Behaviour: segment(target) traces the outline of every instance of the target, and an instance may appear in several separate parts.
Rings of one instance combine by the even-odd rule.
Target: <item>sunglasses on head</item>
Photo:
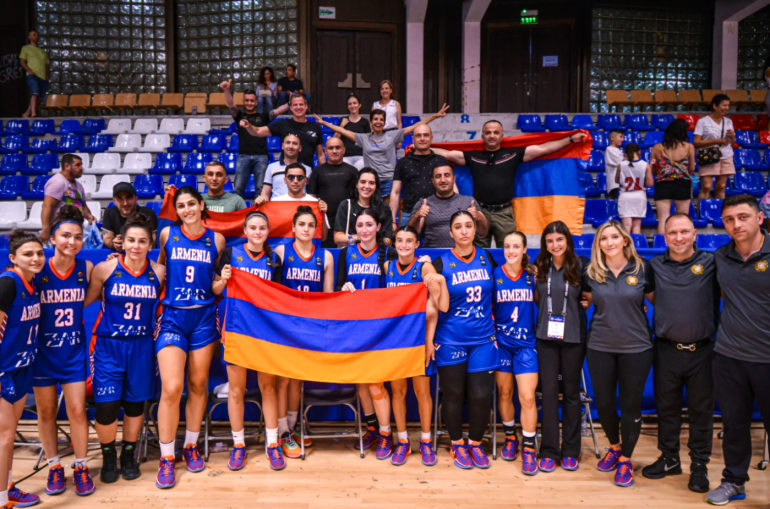
[[[286,178],[290,181],[296,181],[294,180],[300,181],[305,180],[306,177],[303,175],[286,175]]]

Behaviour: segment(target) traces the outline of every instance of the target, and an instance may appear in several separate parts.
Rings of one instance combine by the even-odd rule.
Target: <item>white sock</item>
[[[399,431],[398,434],[399,441],[408,441],[408,432],[406,431],[402,431],[404,432]]]
[[[0,493],[0,505],[3,505],[8,503],[9,502],[8,495],[8,491],[6,490],[1,492]]]
[[[278,428],[270,429],[266,429],[266,437],[267,435],[266,443],[266,447],[278,443]]]
[[[510,420],[512,421],[503,421],[503,424],[504,426],[513,427],[515,426],[515,420]]]
[[[387,426],[380,425],[379,428],[380,434],[390,434],[391,432],[391,428],[389,425]]]
[[[430,441],[431,439],[431,433],[429,432],[421,432],[421,440],[426,441]]]
[[[87,464],[88,458],[75,458],[73,468],[76,468],[80,466],[84,467],[88,465]]]
[[[161,457],[169,457],[167,456],[175,457],[175,441],[170,441],[172,442],[166,443],[160,442]]]
[[[242,431],[235,432],[237,431],[232,431],[232,433],[234,445],[245,445],[245,429],[240,430]]]
[[[534,432],[532,432],[522,431],[524,437],[530,438],[532,437],[536,437],[537,433],[536,431]]]
[[[200,432],[194,432],[187,430],[186,429],[185,436],[184,447],[186,447],[190,444],[192,444],[197,446],[197,443]]]
[[[298,411],[287,411],[288,429],[293,430],[298,419]]]
[[[287,417],[283,417],[278,419],[278,430],[279,436],[283,436],[284,433],[289,433],[290,429],[288,425]]]
[[[60,458],[58,455],[47,460],[48,466],[51,467],[56,466],[54,465],[60,464]]]

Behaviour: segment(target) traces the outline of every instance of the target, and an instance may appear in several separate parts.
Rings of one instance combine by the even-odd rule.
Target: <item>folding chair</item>
[[[210,452],[209,449],[209,441],[214,440],[233,440],[232,433],[221,433],[217,434],[213,433],[211,423],[211,416],[216,408],[220,405],[227,404],[228,398],[219,398],[214,391],[210,390],[208,396],[208,401],[211,405],[207,410],[205,414],[204,441],[204,449],[205,461],[208,461]],[[264,422],[264,415],[262,409],[262,396],[259,387],[255,389],[247,389],[244,395],[244,407],[248,402],[256,405],[259,410],[260,416],[258,430],[246,432],[244,436],[261,436],[265,427]]]
[[[770,462],[770,446],[769,437],[767,432],[765,432],[764,436],[763,459],[758,463],[757,468],[760,470],[766,470],[769,462]]]
[[[357,437],[359,441],[360,458],[364,458],[363,438],[360,403],[356,384],[346,384],[340,388],[313,388],[305,389],[305,382],[302,382],[301,388],[300,411],[301,420],[300,431],[301,459],[305,459],[305,435],[312,439],[321,438],[329,438],[333,439],[351,437]],[[314,431],[310,428],[307,416],[309,409],[315,406],[341,406],[349,407],[354,413],[356,430],[347,430],[339,431],[332,429],[323,429]]]
[[[31,441],[26,439],[17,426],[16,434],[19,440],[14,442],[14,446],[29,447],[36,447],[40,449],[34,468],[34,470],[37,470],[44,454],[43,446],[41,441]],[[24,410],[38,415],[34,393],[32,392],[27,395]],[[64,392],[62,391],[59,395],[57,403],[56,413],[58,413],[64,398]],[[71,442],[71,437],[62,427],[57,424],[57,430],[66,437],[68,442]]]

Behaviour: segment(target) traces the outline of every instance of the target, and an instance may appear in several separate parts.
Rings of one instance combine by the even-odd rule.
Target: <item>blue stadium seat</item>
[[[406,135],[403,142],[402,143],[402,148],[406,147],[413,144],[413,133],[409,133],[411,134]],[[327,142],[326,138],[324,141]]]
[[[701,234],[697,236],[696,244],[699,248],[704,250],[713,251],[730,242],[731,239],[729,235],[725,234]]]
[[[739,190],[737,190],[734,186],[734,180],[732,176],[729,176],[727,180],[725,191],[725,196],[731,196],[741,194],[743,194],[743,192]]]
[[[620,116],[616,114],[600,114],[597,118],[597,126],[600,128],[608,131],[612,129],[624,129],[621,120]]]
[[[594,124],[592,119],[590,115],[584,114],[573,115],[571,126],[574,129],[581,129],[589,131],[594,131],[599,130]]]
[[[83,148],[82,152],[89,153],[100,153],[105,152],[109,148],[113,146],[113,139],[112,135],[106,134],[91,134],[85,148]]]
[[[6,125],[4,130],[0,134],[6,135],[10,135],[23,134],[29,130],[29,119],[18,120],[9,120]]]
[[[699,205],[701,216],[715,227],[720,228],[724,228],[724,224],[721,215],[722,199],[701,199]]]
[[[765,179],[761,173],[751,172],[737,172],[734,176],[734,187],[737,191],[751,195],[760,197],[767,193],[767,187]]]
[[[0,161],[0,175],[12,175],[27,168],[27,155],[21,154],[5,154]]]
[[[665,249],[668,247],[665,238],[666,237],[662,234],[655,234],[653,240],[653,248],[656,249]]]
[[[640,154],[640,158],[648,163],[651,157],[651,150],[649,149],[643,149]]]
[[[421,118],[420,117],[415,115],[411,116],[403,116],[402,114],[402,124],[403,128],[406,128],[420,122]],[[338,120],[334,122],[331,122],[337,125],[339,121]]]
[[[517,119],[517,128],[523,132],[544,132],[545,128],[542,124],[541,119],[539,115],[527,114],[520,114]]]
[[[269,160],[269,163],[272,163],[276,161],[275,157],[273,152],[269,152],[268,156]]]
[[[335,125],[339,125],[339,119],[336,117],[322,117],[322,120],[331,124]],[[334,131],[322,124],[322,134],[334,134]],[[405,124],[403,117],[402,116],[402,126],[405,128],[409,126]]]
[[[736,143],[741,146],[742,149],[768,149],[768,144],[760,143],[756,131],[747,131],[735,131],[736,139]]]
[[[236,153],[239,152],[239,137],[237,134],[233,134],[230,138],[229,146],[227,147],[227,151]]]
[[[20,175],[8,175],[1,178],[0,181],[0,200],[16,200],[22,192],[27,191],[29,184],[28,176]]]
[[[571,130],[567,116],[562,114],[552,114],[548,115],[545,115],[545,127],[550,131],[567,131]]]
[[[631,236],[634,244],[635,249],[648,249],[649,245],[646,237],[642,234],[633,234],[632,232]]]
[[[654,196],[654,186],[649,186],[645,188],[647,190],[646,194],[648,198],[653,198]]]
[[[55,128],[55,124],[54,119],[35,119],[30,128],[24,131],[23,134],[32,135],[44,135],[49,133],[53,133]]]
[[[591,249],[595,237],[595,233],[584,233],[578,236],[573,236],[573,241],[575,249]]]
[[[52,176],[53,175],[40,175],[35,177],[33,181],[29,190],[21,192],[21,198],[25,200],[44,200],[44,191],[45,185]]]
[[[251,174],[248,181],[247,185],[244,191],[244,195],[247,196],[256,196],[256,188],[255,183],[254,176],[255,175]]]
[[[605,172],[601,172],[597,174],[596,181],[596,188],[601,194],[606,195],[607,191],[607,177]]]
[[[146,201],[145,206],[149,208],[155,212],[155,213],[157,217],[160,213],[162,206],[162,202],[160,201]]]
[[[592,149],[590,154],[588,163],[587,168],[588,171],[605,171],[605,163],[604,154],[601,150]]]
[[[237,133],[237,127],[235,122],[232,122],[229,127],[225,129],[215,129],[209,130],[209,134],[222,134],[224,135]]]
[[[84,145],[84,135],[76,134],[66,134],[61,137],[58,146],[52,149],[52,152],[59,153],[63,153],[80,152]]]
[[[133,184],[138,198],[153,198],[157,195],[164,195],[163,176],[161,175],[148,175],[140,174],[135,177]]]
[[[617,202],[610,199],[595,199],[593,200],[586,200],[585,205],[584,222],[589,222],[595,228],[609,220],[618,220],[617,206]]]
[[[697,213],[694,205],[691,200],[688,214],[691,218],[695,227],[698,228],[705,228],[708,224],[708,220],[703,218],[699,217]],[[676,212],[675,205],[676,204],[672,203],[672,214]]]
[[[214,159],[212,153],[189,153],[185,162],[185,166],[182,171],[188,174],[203,174],[205,171],[205,166]]]
[[[37,154],[33,156],[28,169],[22,169],[22,173],[29,175],[46,175],[54,169],[59,167],[59,157],[55,154]]]
[[[651,125],[662,131],[675,119],[674,115],[670,114],[652,114],[651,117]]]
[[[156,156],[154,166],[149,169],[147,173],[154,174],[174,174],[182,168],[182,157],[180,153],[158,153]]]
[[[271,136],[267,138],[267,145],[268,151],[273,152],[278,152],[282,150],[280,137]]]
[[[223,188],[224,192],[229,193],[233,193],[234,190],[232,180],[228,179],[226,183],[224,184]],[[204,189],[203,194],[208,193],[208,186],[204,184]]]
[[[198,150],[202,152],[221,152],[227,149],[227,138],[223,135],[204,135],[200,144]]]
[[[74,119],[63,120],[60,125],[59,130],[55,130],[53,134],[76,134],[80,132],[82,126],[78,120]]]
[[[55,139],[32,138],[30,142],[30,146],[26,148],[22,149],[22,153],[30,154],[36,154],[45,153],[56,148],[57,147],[57,143]]]
[[[593,178],[589,174],[586,180],[585,194],[586,198],[598,198],[601,196],[601,192],[595,187]]]
[[[0,153],[5,154],[15,154],[24,149],[28,147],[29,143],[29,139],[27,135],[8,135],[5,139],[4,143],[2,147],[0,147]]]
[[[198,189],[198,183],[196,175],[188,174],[177,174],[169,176],[168,185],[170,186],[174,186],[178,189],[184,186],[190,186]]]
[[[198,148],[198,135],[194,134],[179,134],[175,135],[171,146],[166,150],[169,152],[191,152]]]
[[[9,247],[10,234],[3,234],[1,235],[0,236],[0,249],[5,250],[7,250]],[[0,121],[1,124],[3,122],[1,121]]]
[[[639,146],[643,149],[651,149],[655,144],[662,143],[663,139],[663,131],[653,131],[646,133],[643,143]]]
[[[734,162],[736,170],[745,169],[743,170],[762,171],[767,171],[770,166],[770,161],[763,161],[760,151],[756,149],[738,149],[734,151]]]
[[[625,133],[624,138],[622,145],[624,147],[632,143],[634,143],[641,147],[642,141],[642,137],[640,132],[636,131],[630,131]]]
[[[627,129],[631,129],[635,131],[654,131],[656,128],[650,125],[649,121],[646,114],[626,114],[624,117],[624,124]]]
[[[218,161],[225,165],[226,173],[235,173],[238,154],[230,152],[226,152],[224,153],[220,153],[217,158]]]
[[[590,134],[593,138],[593,146],[592,144],[593,149],[604,151],[609,145],[609,136],[607,132],[599,131],[601,132],[597,132]]]
[[[80,134],[96,134],[102,131],[106,128],[104,119],[101,118],[97,119],[86,119],[84,120],[80,129],[78,132]]]
[[[654,213],[651,205],[648,200],[647,205],[646,216],[642,220],[642,226],[649,227],[647,226],[655,227],[658,225],[658,221]]]

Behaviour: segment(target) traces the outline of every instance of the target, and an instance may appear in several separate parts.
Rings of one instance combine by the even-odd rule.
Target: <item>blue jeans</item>
[[[287,103],[288,102],[289,94],[288,92],[283,92],[283,91],[279,93],[279,105],[283,105]],[[311,94],[307,92],[303,94],[309,107],[310,106],[311,98]]]
[[[405,209],[401,211],[401,213],[399,223],[399,227],[403,227],[407,224],[411,217],[411,213],[406,211],[406,209]]]
[[[234,188],[234,192],[247,200],[253,200],[260,194],[269,158],[267,155],[251,155],[239,154],[236,163],[236,170]],[[253,196],[246,196],[245,193],[249,178],[253,174],[257,193]]]
[[[264,111],[263,108],[264,107],[268,108],[266,110],[269,114],[273,109],[273,102],[272,97],[264,96],[257,96],[257,110],[260,114]]]

